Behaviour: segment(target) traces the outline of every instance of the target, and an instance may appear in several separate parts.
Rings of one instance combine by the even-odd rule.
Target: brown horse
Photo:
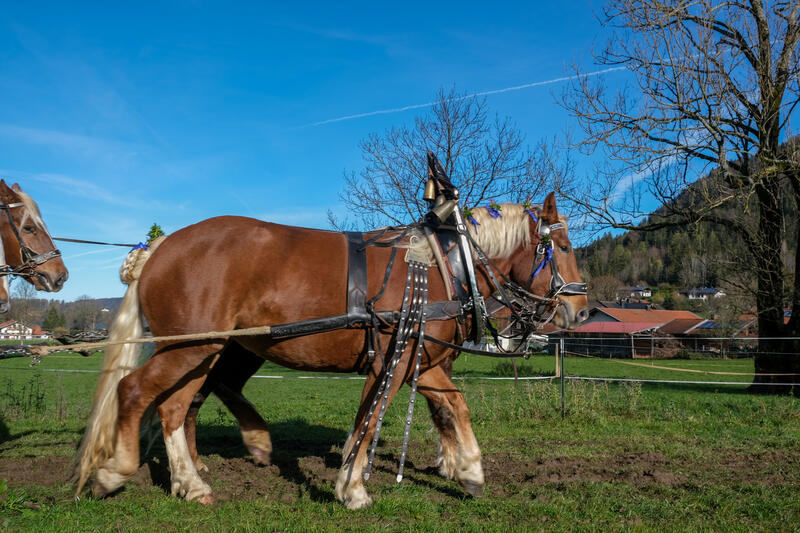
[[[53,292],[59,291],[68,277],[68,272],[40,214],[38,207],[31,197],[22,191],[17,183],[9,187],[4,180],[0,180],[0,212],[0,239],[2,243],[0,250],[0,314],[9,311],[9,276],[13,274],[21,277],[34,286],[38,290]]]
[[[287,323],[342,314],[347,286],[347,247],[343,234],[276,225],[240,217],[219,217],[194,224],[171,235],[147,255],[129,256],[124,268],[131,282],[111,333],[112,340],[141,336],[143,312],[155,336],[226,330]],[[252,354],[295,369],[354,372],[366,348],[364,329],[342,329],[279,340],[266,336],[223,338],[191,342],[159,342],[154,356],[133,372],[138,357],[137,344],[107,349],[93,410],[77,459],[78,491],[96,468],[94,492],[101,496],[119,488],[139,467],[139,426],[144,412],[152,403],[159,412],[171,471],[172,493],[205,503],[214,501],[210,487],[200,478],[192,459],[183,427],[190,404],[219,359],[233,365],[238,358],[252,359]],[[466,403],[439,364],[453,351],[437,344],[424,341],[418,386],[431,405],[442,438],[443,474],[458,479],[470,492],[479,493],[484,483],[480,452],[471,429]],[[497,272],[520,284],[528,283],[535,256],[532,245],[539,243],[537,228],[520,205],[503,204],[503,218],[491,218],[481,209],[474,214],[481,226],[472,236],[487,254]],[[367,428],[359,440],[351,436],[343,447],[344,462],[336,484],[336,496],[352,510],[371,503],[362,481],[370,441],[380,414],[368,408],[387,369],[377,356],[368,371],[354,428]],[[375,307],[385,310],[400,310],[408,266],[398,260]],[[556,260],[564,282],[580,280],[565,227],[551,232]],[[389,247],[367,248],[367,295],[378,295],[390,255]],[[556,323],[567,328],[578,324],[587,302],[584,295],[559,296]],[[411,358],[416,348],[411,341],[396,368],[400,378],[391,382],[389,401],[412,374]],[[456,320],[428,321],[426,335],[448,341],[456,339]],[[446,290],[441,275],[431,275],[429,289],[430,301],[446,301]],[[547,226],[560,221],[552,193],[538,215]],[[391,352],[395,329],[394,324],[382,324],[379,333],[380,344]],[[487,271],[479,266],[479,290],[486,297],[493,291]],[[256,428],[268,454],[269,437],[265,427]],[[532,291],[545,294],[545,283],[537,279]]]
[[[191,457],[198,471],[209,470],[199,457],[196,445],[196,420],[201,407],[212,392],[216,394],[238,421],[244,443],[252,455],[256,463],[269,465],[272,446],[267,423],[241,392],[245,384],[263,364],[264,358],[235,343],[224,350],[190,405],[184,428]],[[434,422],[440,434],[441,445],[437,461],[441,475],[449,479],[456,479],[458,448],[454,422],[467,426],[459,433],[470,434],[467,410],[460,395],[456,395],[445,404],[441,398],[442,391],[454,390],[451,382],[453,361],[459,353],[451,349],[436,369],[424,374],[425,384],[419,390],[425,397]],[[557,261],[568,269],[570,281],[578,277],[573,269],[574,261],[569,243],[563,241],[567,231],[552,234],[560,257]],[[548,264],[533,281],[532,292],[543,295],[550,286],[552,273]],[[554,317],[555,323],[563,328],[575,324],[562,312]],[[508,308],[502,308],[500,322],[509,323],[510,318]],[[483,220],[488,218],[485,209],[476,210],[476,216]],[[568,301],[582,309],[580,299],[573,297]],[[578,321],[585,320],[585,311],[578,311]],[[490,282],[483,270],[483,283],[488,286]],[[535,211],[541,214],[541,207],[531,207]],[[471,226],[474,235],[475,226]]]

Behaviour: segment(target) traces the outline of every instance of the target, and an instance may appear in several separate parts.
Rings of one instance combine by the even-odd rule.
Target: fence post
[[[565,374],[564,367],[564,338],[561,338],[560,341],[559,360],[560,358],[560,392],[561,410],[561,414],[562,420],[565,416],[565,397],[564,374]]]
[[[560,342],[557,344],[555,344],[555,376],[557,377],[561,377],[561,373],[560,358],[559,356],[560,352]]]

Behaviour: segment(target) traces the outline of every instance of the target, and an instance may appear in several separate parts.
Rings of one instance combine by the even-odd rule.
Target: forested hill
[[[688,227],[674,227],[651,231],[630,231],[615,237],[608,233],[586,246],[576,249],[576,256],[581,273],[589,280],[604,276],[612,276],[625,285],[645,285],[656,287],[661,284],[668,284],[675,288],[686,289],[697,287],[720,287],[736,268],[747,264],[744,250],[735,235],[721,226],[709,224],[699,224]],[[785,253],[796,249],[796,242],[784,242],[782,247]],[[796,220],[796,213],[789,213],[788,219]],[[791,236],[793,232],[786,232]]]
[[[652,287],[667,283],[674,288],[685,289],[697,287],[721,287],[725,281],[735,280],[737,285],[748,285],[752,282],[750,265],[759,258],[750,257],[735,234],[728,228],[706,222],[684,227],[672,227],[654,231],[631,231],[615,236],[606,234],[588,245],[575,250],[580,270],[588,281],[605,275],[629,286],[645,284]],[[785,180],[780,186],[785,188],[781,197],[779,209],[783,212],[784,239],[781,245],[785,274],[793,274],[799,220],[796,206],[790,199],[793,193]],[[691,197],[707,187],[714,189],[713,174],[709,174],[696,181],[675,198],[676,205],[692,206]],[[758,207],[756,201],[746,206],[740,201],[723,212],[724,218],[758,217]],[[784,144],[782,148],[800,153],[800,136],[795,136]],[[658,209],[652,216],[661,214]]]
[[[678,287],[717,286],[723,265],[729,260],[728,250],[737,245],[725,232],[715,228],[700,226],[691,230],[672,228],[651,232],[631,231],[615,237],[608,233],[586,246],[576,250],[576,256],[580,270],[589,279],[605,276],[613,276],[625,285],[637,285],[642,283],[653,286],[665,283]]]

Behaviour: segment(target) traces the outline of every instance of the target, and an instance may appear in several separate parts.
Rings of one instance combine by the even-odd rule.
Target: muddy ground
[[[754,484],[768,486],[798,483],[800,476],[797,467],[800,455],[790,456],[777,452],[751,454],[727,451],[702,458],[668,458],[657,451],[637,453],[610,453],[590,458],[553,457],[544,459],[530,458],[520,459],[520,454],[502,453],[484,454],[483,460],[486,476],[486,494],[498,497],[508,496],[523,489],[595,482],[624,483],[638,488],[656,485],[671,487],[686,486]],[[257,465],[239,444],[202,457],[210,471],[202,474],[220,500],[276,499],[290,504],[303,493],[321,501],[330,500],[341,460],[339,448],[328,444],[303,442],[282,442],[273,455],[272,465]],[[0,479],[6,478],[10,487],[35,485],[52,486],[67,484],[72,460],[61,455],[24,458],[0,458]],[[434,451],[424,452],[431,445],[411,442],[405,482],[422,484],[431,488],[430,497],[435,500],[463,497],[463,493],[456,483],[442,480],[436,473]],[[378,449],[373,476],[367,485],[374,488],[394,483],[400,444],[390,443]],[[141,467],[130,483],[142,486],[156,485],[168,492],[168,473],[164,456],[157,451]],[[509,449],[520,449],[509,443]]]

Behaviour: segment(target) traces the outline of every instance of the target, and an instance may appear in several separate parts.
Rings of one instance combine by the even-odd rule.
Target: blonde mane
[[[21,201],[26,209],[25,217],[22,219],[21,225],[25,224],[29,218],[33,219],[34,223],[42,229],[46,231],[46,226],[42,218],[37,205],[29,195],[20,190],[15,190],[16,194],[19,196]]]
[[[467,219],[466,224],[472,236],[480,248],[492,259],[505,259],[521,246],[526,247],[530,245],[530,225],[533,221],[521,205],[509,203],[502,203],[500,209],[501,217],[493,218],[485,207],[473,208],[471,217],[478,223],[477,227]],[[538,215],[538,210],[534,212]]]
[[[493,218],[485,207],[473,208],[472,217],[479,223],[477,227],[468,220],[466,222],[471,235],[487,256],[493,259],[505,259],[521,246],[525,248],[531,244],[531,226],[534,222],[521,204],[503,203],[500,208],[501,217]],[[532,206],[530,209],[538,219],[541,215],[541,206]],[[559,219],[567,228],[566,217],[559,215]]]

